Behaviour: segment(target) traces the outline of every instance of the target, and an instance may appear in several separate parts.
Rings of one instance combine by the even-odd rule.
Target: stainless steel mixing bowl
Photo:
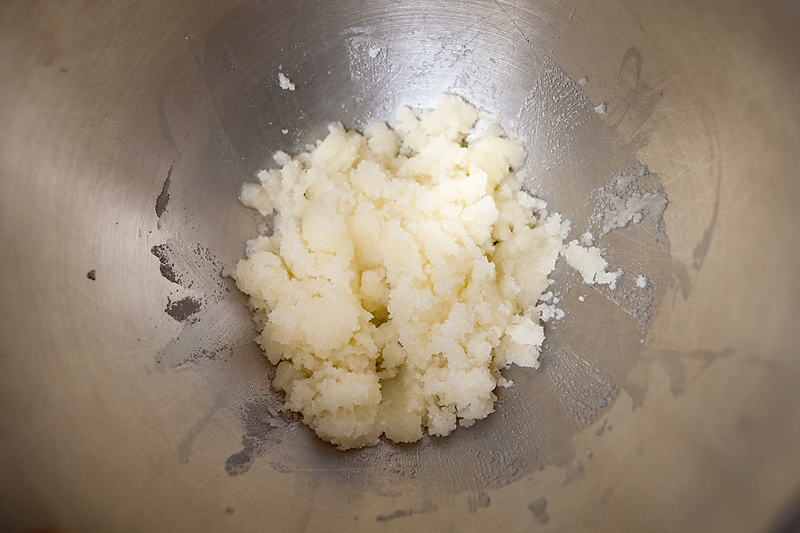
[[[0,6],[0,446],[0,529],[14,531],[46,526],[75,531],[768,531],[785,521],[800,488],[800,283],[797,278],[800,261],[800,4],[795,0],[537,0],[411,1],[143,0],[44,2],[5,0]],[[516,387],[502,390],[494,415],[449,437],[340,453],[284,412],[269,385],[270,368],[251,339],[256,335],[240,294],[220,272],[243,256],[243,244],[261,220],[237,203],[237,192],[279,149],[294,151],[322,136],[331,120],[356,128],[391,118],[399,105],[429,106],[447,90],[503,117],[505,126],[525,139],[531,190],[573,222],[573,236],[602,230],[601,211],[643,193],[666,195],[669,207],[601,237],[611,267],[625,270],[618,290],[588,286],[562,264],[554,276],[565,319],[550,322],[541,370],[509,370]],[[295,90],[281,89],[279,72],[295,83]]]

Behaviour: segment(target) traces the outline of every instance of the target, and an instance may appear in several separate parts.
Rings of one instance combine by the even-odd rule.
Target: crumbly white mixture
[[[442,436],[485,417],[494,410],[495,387],[512,385],[499,372],[510,364],[535,368],[544,334],[536,308],[563,246],[563,226],[559,214],[543,216],[544,203],[520,189],[525,152],[520,142],[507,138],[499,124],[491,125],[471,143],[465,141],[480,113],[456,95],[441,95],[432,111],[400,108],[393,129],[383,123],[373,124],[361,134],[333,124],[327,138],[310,151],[293,158],[280,151],[274,157],[283,168],[260,172],[261,183],[244,185],[240,200],[265,216],[275,213],[274,233],[248,241],[247,258],[238,263],[234,276],[240,289],[247,294],[262,334],[256,339],[277,369],[273,386],[286,395],[286,408],[302,413],[303,419],[319,436],[343,449],[375,444],[382,434],[395,442],[414,442],[426,431]]]
[[[607,272],[608,263],[602,256],[602,251],[594,246],[586,247],[581,247],[577,240],[573,240],[568,243],[566,247],[562,252],[568,264],[580,273],[585,283],[589,285],[597,284],[607,284],[612,289],[616,289],[616,281],[623,274],[622,269],[615,272]]]

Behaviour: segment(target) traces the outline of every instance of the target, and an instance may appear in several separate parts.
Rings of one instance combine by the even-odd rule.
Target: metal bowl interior
[[[543,0],[444,1],[131,1],[35,4],[12,0],[0,6],[0,284],[0,529],[14,531],[48,525],[83,530],[478,531],[767,531],[778,525],[800,488],[800,360],[798,356],[800,184],[800,43],[798,2],[695,2]],[[611,265],[625,270],[618,289],[585,286],[575,272],[560,264],[554,276],[565,319],[548,323],[542,369],[509,369],[515,387],[500,391],[495,414],[446,438],[342,452],[319,440],[300,422],[279,412],[280,399],[268,385],[272,370],[252,340],[256,334],[242,296],[221,272],[239,259],[260,218],[237,203],[238,188],[271,162],[275,150],[294,152],[323,136],[332,120],[354,129],[391,118],[401,104],[428,108],[441,92],[454,92],[498,116],[526,144],[530,190],[573,222],[573,236],[602,230],[596,215],[610,197],[623,202],[637,191],[667,195],[666,212],[610,231],[599,240]],[[296,90],[281,89],[277,74],[289,76]]]

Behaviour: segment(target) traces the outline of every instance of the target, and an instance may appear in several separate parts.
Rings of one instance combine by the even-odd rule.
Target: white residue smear
[[[607,105],[605,102],[600,104],[594,108],[595,113],[603,115],[606,114],[607,109]]]
[[[656,225],[660,223],[668,204],[667,194],[661,189],[649,187],[642,180],[650,173],[645,165],[638,165],[622,174],[616,176],[606,185],[599,189],[596,198],[597,208],[591,219],[592,223],[598,226],[597,238],[601,238],[612,230],[625,227],[630,223],[640,223],[646,218]]]

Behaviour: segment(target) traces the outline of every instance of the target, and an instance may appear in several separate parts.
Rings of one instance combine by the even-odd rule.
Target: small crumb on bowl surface
[[[616,289],[616,281],[623,274],[622,269],[612,273],[607,271],[608,264],[601,254],[601,250],[595,247],[582,247],[576,239],[569,242],[563,252],[563,254],[568,264],[573,268],[578,271],[587,285],[600,284],[608,285],[612,289]]]
[[[279,85],[281,89],[294,91],[296,88],[295,84],[282,72],[278,72],[278,79]]]

